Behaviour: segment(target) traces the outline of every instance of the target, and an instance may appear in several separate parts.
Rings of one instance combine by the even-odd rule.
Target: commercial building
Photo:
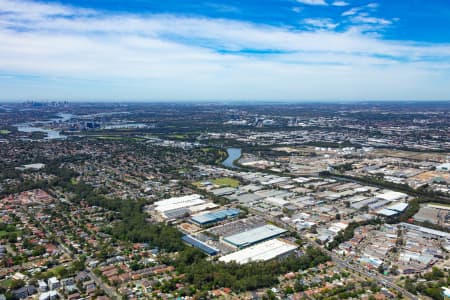
[[[443,163],[443,164],[436,166],[436,170],[439,171],[450,171],[450,163]]]
[[[221,196],[230,195],[236,192],[237,189],[229,187],[222,187],[224,188],[220,188],[212,190],[210,191],[216,196]]]
[[[60,288],[60,284],[59,280],[55,277],[52,277],[48,279],[48,286],[50,289],[51,290],[55,290],[59,288]]]
[[[298,246],[280,239],[273,239],[252,246],[244,249],[224,256],[218,259],[221,261],[226,263],[234,261],[239,264],[245,264],[254,261],[266,261],[288,255],[294,251]]]
[[[192,222],[193,222],[199,225],[203,226],[211,224],[230,218],[238,216],[240,212],[240,210],[231,208],[230,209],[226,209],[213,212],[204,213],[196,215],[191,218]]]
[[[158,201],[154,203],[155,209],[157,211],[167,218],[172,218],[173,216],[177,216],[186,212],[188,208],[203,204],[207,201],[203,200],[201,195],[195,194],[191,195],[184,196],[178,197],[174,197],[167,199]]]
[[[387,217],[391,217],[399,214],[405,210],[408,206],[408,203],[401,202],[397,202],[397,203],[392,204],[381,209],[377,211],[376,210],[376,214],[381,215]]]
[[[376,214],[387,217],[391,217],[399,214],[399,212],[397,211],[392,210],[384,208],[381,209],[377,211],[376,210]]]
[[[389,191],[379,194],[376,195],[376,198],[383,200],[390,201],[390,202],[395,201],[403,200],[407,199],[408,195],[404,193],[393,191]]]
[[[238,248],[242,248],[279,236],[287,231],[286,230],[273,225],[269,224],[236,234],[226,237],[222,240]]]
[[[438,209],[431,207],[422,207],[413,217],[415,221],[422,222],[427,222],[427,221],[434,224],[438,224],[440,212]]]
[[[182,240],[186,243],[201,250],[207,254],[213,256],[218,254],[219,252],[219,250],[214,248],[199,240],[189,235],[186,235],[182,237]]]
[[[408,206],[408,203],[400,202],[392,204],[385,208],[387,208],[387,209],[399,212],[403,212]]]
[[[423,237],[436,238],[444,238],[448,240],[450,240],[450,233],[445,232],[428,228],[411,224],[403,222],[399,224],[400,226],[411,231],[416,231],[421,233]]]

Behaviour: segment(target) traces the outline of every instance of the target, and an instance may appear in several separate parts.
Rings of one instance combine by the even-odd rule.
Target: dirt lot
[[[414,179],[422,181],[426,181],[426,182],[433,179],[433,178],[440,177],[444,179],[445,181],[450,182],[450,173],[441,172],[433,171],[427,171],[429,172],[424,172],[417,175],[413,177]]]

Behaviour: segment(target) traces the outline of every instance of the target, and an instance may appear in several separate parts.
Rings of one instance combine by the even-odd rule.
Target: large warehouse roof
[[[389,217],[396,215],[400,212],[389,209],[384,208],[382,209],[381,209],[376,212],[377,214]]]
[[[242,248],[256,243],[262,241],[278,236],[286,232],[286,230],[273,225],[265,225],[260,227],[259,227],[230,236],[224,238],[225,241],[237,247]]]
[[[402,222],[402,223],[398,224],[410,230],[414,230],[427,234],[438,236],[438,237],[450,239],[450,233],[445,232],[428,228],[411,224]]]
[[[197,194],[193,194],[193,195],[184,196],[180,197],[175,197],[155,202],[154,204],[156,207],[155,209],[160,212],[163,212],[176,209],[183,208],[187,208],[191,206],[197,205],[205,203],[205,201],[201,199],[201,196]]]
[[[239,264],[243,264],[248,263],[252,261],[267,261],[294,251],[297,247],[297,246],[282,240],[278,239],[273,239],[244,249],[227,255],[219,258],[220,261],[225,262],[230,262],[234,261]]]
[[[400,212],[402,212],[408,207],[408,203],[398,202],[399,203],[392,204],[385,208],[392,210]]]
[[[210,246],[199,240],[189,235],[186,235],[182,237],[182,240],[187,243],[194,247],[195,247],[201,250],[209,255],[215,255],[220,252],[219,251],[219,250]]]
[[[404,193],[393,191],[389,191],[375,196],[379,199],[390,201],[393,201],[403,199],[407,197],[408,195]]]
[[[220,210],[218,211],[205,213],[196,215],[192,217],[192,221],[198,224],[203,225],[212,223],[220,221],[225,219],[229,217],[233,217],[237,216],[240,212],[240,210],[231,208],[229,209]]]

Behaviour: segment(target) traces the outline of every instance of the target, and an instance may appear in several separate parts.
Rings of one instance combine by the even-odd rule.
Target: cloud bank
[[[368,10],[377,9],[375,5],[347,10],[339,23],[326,18],[303,18],[298,21],[306,27],[295,28],[267,25],[235,20],[165,14],[145,14],[113,13],[61,5],[28,1],[0,0],[0,78],[1,100],[27,99],[34,98],[92,100],[309,100],[450,99],[450,45],[418,43],[383,39],[382,32],[395,21],[373,17]],[[313,5],[328,4],[324,1],[298,1]],[[337,1],[337,7],[346,6],[347,2]],[[338,30],[341,23],[346,25]]]

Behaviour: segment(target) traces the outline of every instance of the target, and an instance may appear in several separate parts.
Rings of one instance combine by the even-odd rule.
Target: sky
[[[450,0],[239,0],[220,1],[210,0],[77,0],[44,1],[0,0],[0,101],[40,100],[107,101],[353,101],[386,100],[450,100]]]

